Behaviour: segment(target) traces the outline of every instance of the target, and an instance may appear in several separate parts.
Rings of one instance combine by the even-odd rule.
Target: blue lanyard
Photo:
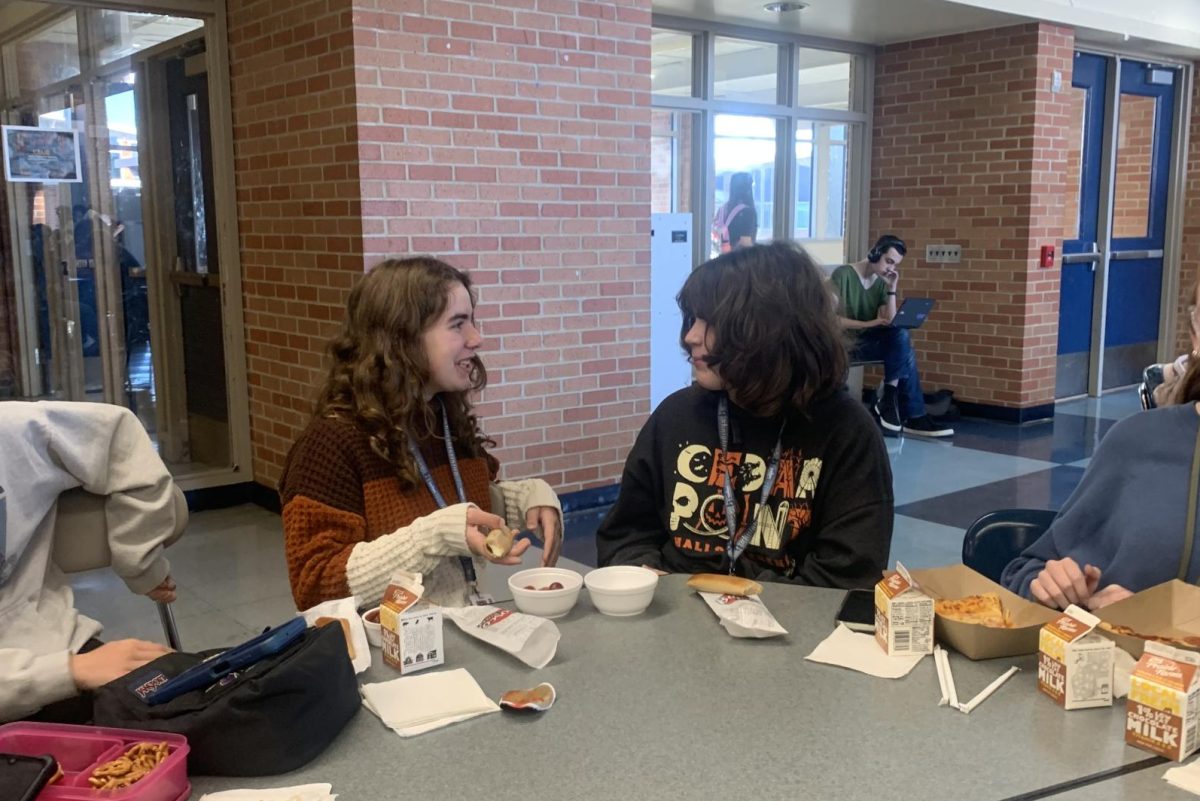
[[[447,458],[460,503],[466,503],[467,499],[454,449],[449,421],[444,405],[439,399],[442,415],[443,433]],[[408,449],[426,486],[439,507],[444,508],[448,505],[436,484],[425,460],[418,446],[410,435],[408,439]],[[477,578],[471,557],[462,556],[459,560],[467,583],[474,592],[476,588]]]
[[[727,457],[729,449],[729,416],[727,395],[721,395],[718,404],[718,432],[722,455],[725,459],[723,489],[729,544],[725,555],[729,574],[733,574],[738,560],[751,542],[758,526],[758,518],[764,511],[776,479],[781,458],[781,444],[786,418],[782,424],[768,464],[761,491],[759,510],[751,516],[741,534],[736,534],[739,515],[734,491],[732,466]]]

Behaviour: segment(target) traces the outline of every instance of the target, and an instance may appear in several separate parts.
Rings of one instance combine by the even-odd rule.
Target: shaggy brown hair
[[[445,313],[453,285],[462,284],[471,295],[473,307],[476,300],[468,274],[430,256],[387,260],[372,268],[351,291],[342,328],[328,345],[331,367],[316,404],[315,416],[339,417],[353,421],[368,433],[373,450],[396,467],[404,486],[415,486],[420,479],[406,442],[409,434],[419,443],[442,438],[436,404],[425,400],[423,391],[431,376],[422,335]],[[483,364],[476,356],[471,374],[472,388],[467,392],[439,394],[448,416],[457,450],[471,456],[484,455],[484,446],[495,444],[482,434],[468,396],[486,387],[487,377]]]
[[[809,255],[796,244],[777,242],[731,251],[701,265],[691,273],[676,299],[683,314],[681,345],[688,350],[683,338],[697,318],[707,322],[714,339],[706,360],[726,384],[732,400],[755,415],[773,415],[785,410],[805,411],[811,402],[831,395],[843,387],[848,363],[845,342],[825,279]]]

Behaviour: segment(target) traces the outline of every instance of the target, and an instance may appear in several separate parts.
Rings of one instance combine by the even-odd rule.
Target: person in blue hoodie
[[[1188,529],[1189,493],[1195,492],[1192,483],[1193,460],[1200,443],[1200,359],[1193,359],[1180,384],[1175,405],[1139,413],[1116,423],[1100,443],[1082,479],[1047,531],[1005,568],[1001,583],[1013,592],[1057,609],[1073,603],[1095,610],[1178,576],[1192,583],[1200,582],[1200,537]]]

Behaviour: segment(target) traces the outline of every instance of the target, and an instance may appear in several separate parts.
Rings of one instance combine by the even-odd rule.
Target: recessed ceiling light
[[[789,1],[785,2],[774,2],[766,3],[763,7],[765,11],[776,13],[783,13],[787,12],[800,11],[808,7],[808,3],[802,2]]]

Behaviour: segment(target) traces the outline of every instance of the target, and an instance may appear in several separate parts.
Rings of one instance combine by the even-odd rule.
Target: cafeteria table
[[[669,799],[831,799],[872,801],[903,796],[929,801],[1002,800],[1144,761],[1150,755],[1123,742],[1124,706],[1066,712],[1036,690],[1035,655],[973,662],[952,651],[950,658],[960,698],[967,700],[1013,664],[1022,670],[969,715],[937,705],[940,693],[932,657],[923,659],[905,679],[885,680],[803,659],[832,629],[843,591],[768,583],[761,598],[790,635],[768,640],[732,639],[703,601],[685,586],[686,576],[663,576],[649,610],[633,618],[611,618],[596,612],[584,589],[574,610],[556,622],[562,634],[555,658],[541,671],[460,632],[452,622],[445,622],[445,669],[466,667],[490,697],[547,680],[555,686],[559,700],[546,714],[497,712],[405,740],[392,732],[364,707],[323,755],[301,769],[283,776],[248,778],[193,777],[194,795],[237,787],[262,788],[330,781],[341,801],[397,798],[495,801]],[[359,680],[374,683],[399,677],[373,648],[374,664]]]

